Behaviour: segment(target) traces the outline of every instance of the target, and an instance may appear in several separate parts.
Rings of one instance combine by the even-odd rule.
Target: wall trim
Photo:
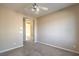
[[[23,47],[23,45],[19,45],[21,46],[18,46],[11,48],[0,51],[0,53],[2,53],[10,51],[17,48]]]
[[[53,45],[47,43],[43,43],[43,42],[38,41],[35,43],[40,43],[46,45],[53,47],[64,50],[70,52],[74,53],[79,54],[79,52],[77,51],[76,51],[69,49],[64,48]]]

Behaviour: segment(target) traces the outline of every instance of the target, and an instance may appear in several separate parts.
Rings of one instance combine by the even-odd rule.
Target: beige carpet
[[[73,53],[59,49],[45,45],[40,43],[35,43],[37,44],[29,42],[24,42],[24,46],[20,48],[15,49],[11,51],[0,54],[2,56],[78,56],[78,54]]]

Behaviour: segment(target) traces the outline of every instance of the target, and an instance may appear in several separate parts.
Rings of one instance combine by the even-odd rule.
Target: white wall
[[[0,8],[0,52],[5,51],[8,49],[15,48],[23,45],[23,32],[22,34],[23,30],[22,32],[23,22],[23,17],[24,15],[17,13],[7,8],[1,7]]]
[[[78,8],[79,5],[71,7],[70,7],[62,10],[55,13],[52,13],[45,16],[39,17],[37,20],[37,27],[38,31],[37,29],[37,34],[38,38],[37,36],[37,41],[42,42],[48,44],[49,44],[60,47],[68,49],[70,49],[74,50],[79,51],[79,43],[78,45],[79,41],[79,20],[78,22],[79,18],[79,6]]]
[[[34,22],[34,42],[37,42],[37,19],[35,19]]]

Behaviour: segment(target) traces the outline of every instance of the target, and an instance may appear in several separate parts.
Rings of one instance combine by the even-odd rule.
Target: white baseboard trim
[[[77,51],[72,50],[60,47],[49,44],[38,41],[35,43],[40,43],[46,45],[53,47],[60,49],[67,51],[74,53],[79,54],[79,52]]]
[[[4,53],[5,52],[10,51],[17,48],[23,47],[23,45],[19,45],[21,46],[18,46],[11,48],[0,51],[0,53]]]
[[[36,43],[37,43],[37,40],[33,41]]]

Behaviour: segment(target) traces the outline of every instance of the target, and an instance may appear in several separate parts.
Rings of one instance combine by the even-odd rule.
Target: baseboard
[[[37,41],[38,40],[33,41],[36,43]]]
[[[21,46],[12,47],[14,48],[7,49],[0,51],[0,53],[4,53],[5,52],[10,51],[17,48],[23,47],[23,45],[19,45]]]
[[[79,52],[77,51],[72,50],[60,47],[49,44],[38,41],[35,43],[39,43],[50,46],[60,49],[67,51],[74,53],[79,54]]]

